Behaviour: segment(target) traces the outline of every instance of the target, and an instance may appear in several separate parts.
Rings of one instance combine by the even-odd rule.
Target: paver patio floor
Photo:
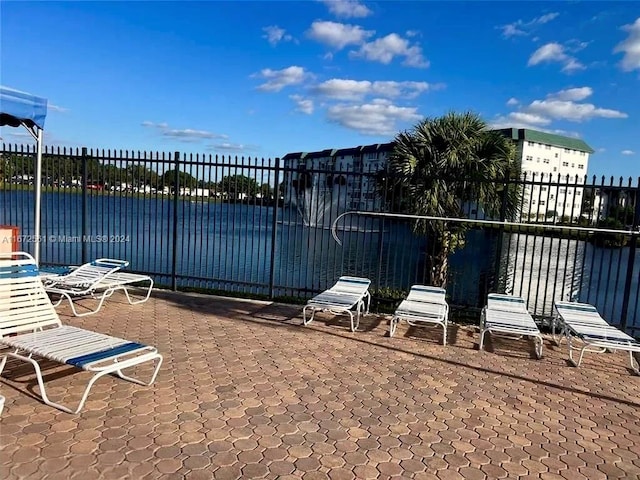
[[[81,415],[68,415],[44,404],[32,395],[37,389],[31,367],[10,361],[0,384],[6,403],[0,422],[0,479],[185,478],[189,479],[264,478],[344,479],[393,478],[538,478],[559,479],[640,478],[640,378],[630,374],[624,354],[588,354],[581,368],[568,367],[566,349],[545,341],[545,358],[534,360],[532,345],[523,340],[489,339],[487,352],[477,352],[478,332],[472,327],[450,326],[448,347],[440,345],[441,329],[409,329],[402,323],[393,339],[386,336],[388,317],[370,315],[361,323],[361,332],[349,333],[347,318],[320,314],[309,327],[301,327],[301,307],[158,291],[146,304],[131,306],[116,294],[98,314],[83,318],[71,317],[61,308],[63,322],[157,346],[166,359],[155,384],[147,388],[110,377],[98,380]],[[79,399],[88,374],[63,366],[44,364],[52,399],[72,403]]]

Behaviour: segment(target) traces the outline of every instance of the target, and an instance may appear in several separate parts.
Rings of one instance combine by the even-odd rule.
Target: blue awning
[[[9,88],[10,87],[0,86],[0,126],[8,125],[14,127],[18,127],[24,125],[29,128],[35,128],[44,129],[44,125],[47,112],[47,100],[43,98],[34,96],[30,94]]]

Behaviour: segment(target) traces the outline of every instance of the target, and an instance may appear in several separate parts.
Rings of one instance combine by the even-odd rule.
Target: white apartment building
[[[336,209],[373,211],[381,209],[381,200],[376,188],[374,175],[362,175],[362,173],[375,173],[385,168],[394,143],[383,143],[344,149],[330,149],[307,153],[303,152],[289,153],[283,157],[285,177],[284,197],[287,204],[297,207],[306,224],[313,225],[326,222]],[[521,221],[563,219],[563,217],[578,218],[582,212],[583,186],[586,179],[589,157],[594,150],[582,140],[528,129],[509,128],[497,130],[515,143],[523,177],[526,181],[521,209]],[[484,218],[482,214],[472,210],[480,218]]]
[[[515,142],[524,179],[532,182],[525,186],[521,217],[522,221],[536,219],[541,220],[567,217],[575,219],[582,214],[583,188],[586,179],[589,156],[595,151],[581,139],[563,136],[527,129],[508,128],[497,130]]]

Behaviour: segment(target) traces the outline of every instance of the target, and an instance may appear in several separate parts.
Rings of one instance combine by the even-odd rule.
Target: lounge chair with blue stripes
[[[443,345],[446,345],[448,316],[449,308],[445,298],[446,293],[445,289],[437,287],[421,285],[413,285],[407,297],[400,304],[394,313],[389,326],[389,333],[390,337],[394,335],[400,320],[406,320],[409,325],[413,326],[427,324],[433,324],[440,325],[443,329]]]
[[[480,336],[479,351],[483,349],[485,334],[488,332],[494,335],[520,338],[525,337],[533,338],[535,345],[535,354],[538,359],[542,358],[543,352],[543,339],[537,325],[528,311],[525,300],[520,297],[503,294],[492,293],[488,295],[486,306],[482,310],[480,326],[481,333]]]
[[[58,307],[64,299],[68,300],[74,315],[79,317],[97,313],[101,308],[105,300],[118,290],[123,290],[129,303],[134,304],[145,302],[150,296],[153,286],[153,280],[147,275],[122,272],[121,269],[129,265],[129,262],[123,260],[104,258],[100,258],[72,269],[66,274],[54,274],[42,272],[40,274],[47,292],[58,297],[53,307]],[[74,302],[84,298],[92,298],[98,302],[94,309],[90,309],[86,312],[79,313]],[[128,289],[133,287],[144,288],[142,296],[133,297]]]
[[[342,276],[338,280],[332,287],[309,300],[303,309],[303,325],[308,325],[314,318],[316,311],[324,311],[329,312],[335,315],[342,314],[348,314],[350,318],[351,331],[355,332],[359,325],[360,319],[363,313],[368,313],[370,301],[370,294],[368,290],[371,283],[369,279],[360,277]],[[310,310],[310,316],[307,320],[307,311]]]
[[[609,350],[629,351],[630,366],[635,375],[640,375],[640,366],[636,358],[634,358],[634,353],[640,353],[640,343],[631,336],[612,326],[602,317],[593,305],[584,303],[560,301],[555,301],[554,305],[556,313],[553,318],[552,329],[554,340],[559,346],[564,337],[567,341],[569,352],[569,360],[576,367],[580,366],[585,352],[603,353]],[[573,359],[573,349],[581,351],[578,360]],[[580,342],[580,346],[575,345],[576,340]]]
[[[78,413],[84,405],[90,390],[96,380],[105,375],[114,373],[123,379],[143,385],[151,385],[155,380],[163,360],[156,348],[72,326],[62,324],[43,286],[35,259],[25,252],[0,253],[0,345],[12,349],[0,351],[0,375],[9,357],[33,364],[42,398],[46,404],[70,413]],[[47,396],[40,366],[35,357],[40,357],[56,362],[69,365],[93,373],[77,407],[73,409],[51,401]],[[150,381],[146,382],[123,374],[123,370],[147,362],[156,362]]]

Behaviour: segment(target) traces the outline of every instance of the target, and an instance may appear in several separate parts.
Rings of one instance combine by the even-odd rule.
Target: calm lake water
[[[346,274],[370,277],[375,288],[404,289],[419,282],[424,264],[424,240],[411,233],[407,222],[361,219],[358,227],[365,231],[340,231],[343,246],[337,245],[328,229],[304,227],[295,209],[279,209],[274,223],[274,207],[179,200],[175,226],[173,200],[168,198],[136,198],[117,195],[88,197],[83,233],[82,195],[72,193],[44,193],[43,197],[41,257],[43,264],[78,264],[99,257],[129,259],[131,270],[150,273],[163,283],[169,283],[174,269],[180,285],[267,294],[272,277],[276,295],[307,296],[332,284],[338,276]],[[611,323],[620,323],[629,254],[629,248],[604,249],[582,241],[517,234],[504,234],[502,249],[496,261],[497,233],[471,230],[465,248],[452,256],[450,281],[447,289],[453,305],[480,307],[496,280],[501,290],[524,296],[533,315],[550,316],[554,299],[570,299],[593,303]],[[33,194],[29,192],[0,192],[0,224],[20,225],[23,234],[33,234]],[[640,324],[639,292],[640,252],[633,261],[628,320],[629,325]],[[31,252],[31,246],[24,242],[23,248]],[[494,273],[497,264],[500,268],[498,275]]]

